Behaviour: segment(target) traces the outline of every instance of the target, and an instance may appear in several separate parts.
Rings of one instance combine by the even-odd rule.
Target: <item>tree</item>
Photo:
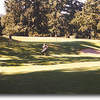
[[[1,23],[2,21],[2,26],[6,27],[3,30],[3,34],[8,34],[6,33],[13,34],[17,34],[29,36],[35,35],[36,32],[40,37],[40,35],[45,36],[43,35],[52,36],[64,36],[64,34],[66,34],[69,28],[70,29],[72,27],[69,23],[73,17],[76,10],[80,10],[82,5],[82,4],[77,1],[77,0],[7,0],[5,1],[7,14],[3,17],[2,18]],[[60,13],[65,9],[67,9],[66,13],[68,14],[64,14]],[[69,8],[68,6],[69,4]]]
[[[2,35],[3,26],[2,28],[1,24],[1,16],[0,19],[0,35]]]
[[[53,33],[54,33],[59,36],[64,36],[65,34],[70,35],[68,34],[72,32],[71,31],[72,27],[74,26],[69,24],[73,17],[74,17],[74,13],[77,11],[80,11],[82,9],[83,3],[80,2],[76,0],[50,0],[52,1],[51,5],[52,4],[50,8],[52,12],[48,15],[50,20],[48,25],[50,25],[48,26],[53,28],[50,28],[50,32]]]
[[[61,29],[61,33],[62,31],[64,35],[65,34],[67,37],[71,37],[69,36],[71,35],[73,31],[72,28],[73,30],[73,25],[70,24],[71,20],[74,18],[74,14],[78,11],[81,11],[83,6],[83,3],[82,3],[77,0],[60,0],[60,4],[61,14],[62,14],[60,18],[61,18],[60,24],[61,23],[60,27]]]
[[[78,29],[78,31],[80,31],[84,33],[81,35],[88,37],[88,38],[92,37],[96,38],[97,36],[97,26],[100,20],[99,13],[100,15],[100,5],[99,7],[100,3],[100,0],[88,0],[85,4],[82,10],[83,11],[80,11],[75,14],[75,18],[73,18],[73,21],[72,19],[71,24],[77,25]]]

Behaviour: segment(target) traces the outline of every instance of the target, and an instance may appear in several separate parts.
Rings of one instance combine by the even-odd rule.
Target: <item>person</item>
[[[43,55],[47,55],[48,53],[48,45],[44,43],[42,47],[41,55],[42,54]]]

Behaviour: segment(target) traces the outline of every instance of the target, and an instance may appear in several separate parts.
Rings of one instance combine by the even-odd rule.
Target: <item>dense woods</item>
[[[80,11],[76,13],[75,14],[75,18],[70,22],[73,24],[76,26],[77,26],[77,28],[80,33],[81,37],[87,38],[85,37],[90,38],[96,38],[100,37],[100,30],[99,32],[100,28],[100,0],[87,0],[87,1],[84,6],[83,5],[82,11]]]
[[[6,15],[2,16],[0,22],[0,28],[2,32],[2,34],[11,35],[30,36],[63,36],[70,37],[70,35],[74,35],[78,38],[98,38],[100,33],[100,0],[86,0],[88,1],[84,4],[76,0],[7,0],[5,1],[6,9]],[[2,27],[4,28],[1,28]]]

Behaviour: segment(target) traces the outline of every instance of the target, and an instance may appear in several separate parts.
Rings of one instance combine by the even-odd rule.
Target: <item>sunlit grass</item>
[[[13,67],[15,66],[9,67],[0,67],[1,73],[3,75],[8,75],[21,74],[33,72],[50,71],[61,70],[61,72],[78,72],[89,71],[96,70],[100,70],[100,64],[99,66],[100,62],[98,61],[96,62],[82,62],[84,63],[80,62],[82,63],[76,63],[64,64],[50,65],[45,66],[47,65],[44,66],[40,65],[34,65],[34,66],[31,64],[26,64],[21,66],[23,67]]]
[[[99,61],[100,57],[99,55],[92,54],[88,55],[89,54],[85,54],[82,57],[81,50],[88,48],[94,48],[99,50],[100,48],[100,42],[98,41],[71,41],[71,40],[67,42],[49,42],[47,43],[49,47],[49,56],[46,56],[40,55],[40,51],[42,50],[42,46],[43,42],[24,42],[14,41],[9,41],[8,39],[0,37],[0,57],[1,55],[0,62],[0,66],[21,66],[26,64],[37,65],[48,65],[65,64],[78,62],[95,61]],[[76,55],[78,56],[73,56]]]
[[[0,37],[0,94],[100,94],[100,54],[82,53],[81,50],[89,48],[94,48],[99,50],[100,48],[100,42],[98,41],[83,40],[79,41],[75,40],[71,40],[67,42],[48,42],[49,48],[49,56],[46,56],[40,55],[40,50],[41,52],[43,42],[22,42],[14,41],[8,42],[8,39]]]

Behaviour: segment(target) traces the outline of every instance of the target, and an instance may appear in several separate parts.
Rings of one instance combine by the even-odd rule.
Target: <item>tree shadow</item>
[[[100,59],[100,57],[51,57],[43,58],[45,57],[41,57],[37,58],[31,58],[19,60],[18,59],[4,60],[0,60],[1,64],[0,62],[0,66],[3,66],[1,67],[6,66],[20,66],[22,64],[26,64],[30,63],[32,65],[52,65],[61,64],[65,64],[79,62],[95,61],[99,61]]]
[[[100,94],[100,72],[99,70],[95,71],[85,71],[79,72],[81,71],[71,72],[64,72],[64,70],[56,70],[54,71],[50,71],[34,72],[26,74],[8,75],[0,75],[0,94],[32,94],[30,95],[39,94],[37,95],[41,94],[43,95],[50,94],[63,94],[70,95],[87,94]]]
[[[9,40],[3,37],[0,37],[0,57],[3,59],[0,59],[0,66],[20,66],[21,64],[25,64],[30,63],[34,65],[47,65],[54,64],[69,63],[79,61],[79,62],[82,61],[99,61],[100,57],[86,57],[88,56],[84,57],[61,57],[63,56],[59,57],[53,56],[51,55],[65,55],[63,54],[69,55],[71,54],[78,55],[80,54],[80,50],[92,47],[100,48],[100,46],[96,46],[96,45],[90,42],[77,41],[65,42],[49,42],[47,43],[49,47],[49,56],[44,56],[40,55],[40,51],[42,50],[42,44],[44,43],[40,42],[41,43],[33,42],[23,42],[15,41],[15,40],[8,42],[10,41]],[[4,57],[3,56],[8,57],[10,58],[6,60],[2,58]],[[7,43],[9,42],[9,44]]]
[[[100,48],[100,46],[95,45],[94,43],[81,41],[73,41],[71,42],[61,42],[53,43],[53,44],[50,48],[51,53],[60,54],[79,54],[80,52],[80,50],[94,47],[96,48]]]

